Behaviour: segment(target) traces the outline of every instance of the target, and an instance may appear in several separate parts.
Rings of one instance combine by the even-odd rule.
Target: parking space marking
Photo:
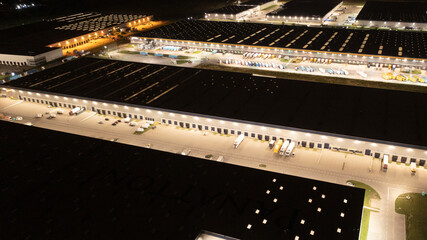
[[[18,102],[3,108],[1,109],[3,110],[7,109],[16,105],[22,103],[22,101],[18,101]]]
[[[81,122],[82,122],[94,116],[95,114],[96,116],[96,112],[91,113],[89,116],[88,116],[80,121]]]

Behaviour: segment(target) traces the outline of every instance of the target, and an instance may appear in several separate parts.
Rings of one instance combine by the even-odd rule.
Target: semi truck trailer
[[[285,153],[287,148],[288,148],[290,141],[288,140],[286,140],[283,144],[280,149],[279,153],[282,157]]]
[[[73,115],[77,113],[79,110],[80,112],[80,107],[75,107],[77,108],[73,108],[69,113],[69,115]]]
[[[388,168],[388,164],[389,156],[385,154],[383,157],[383,171],[386,172]]]
[[[234,148],[236,149],[240,144],[243,140],[245,136],[243,135],[245,134],[240,134],[234,142]]]
[[[274,153],[278,153],[279,152],[281,147],[283,143],[283,140],[281,139],[277,141],[274,147],[274,150],[273,148]]]
[[[290,155],[293,151],[295,147],[295,142],[291,142],[288,147],[285,153],[285,156],[290,156]]]

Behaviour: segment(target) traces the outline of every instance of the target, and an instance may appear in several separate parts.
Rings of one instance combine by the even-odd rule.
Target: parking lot
[[[357,60],[351,61],[351,64],[344,60],[340,61],[316,55],[312,57],[301,57],[289,55],[277,55],[258,52],[254,52],[222,53],[213,53],[202,49],[192,48],[176,48],[181,50],[170,51],[161,46],[151,49],[141,48],[136,45],[131,46],[127,44],[120,46],[118,50],[113,50],[108,53],[111,58],[139,62],[159,64],[175,65],[177,61],[167,56],[176,56],[187,57],[190,61],[181,60],[186,67],[195,67],[202,62],[204,66],[215,65],[229,66],[238,68],[251,69],[260,69],[268,71],[285,72],[313,75],[354,79],[387,83],[407,84],[422,87],[427,87],[427,74],[426,70],[420,70],[418,74],[400,73],[404,70],[399,65],[393,64],[374,64],[369,67],[365,64],[359,63]],[[396,76],[403,75],[408,77],[400,81],[396,79],[385,79],[382,73],[390,73]],[[165,56],[164,58],[154,56],[147,56],[139,54],[125,54],[126,51],[133,53],[141,51],[153,54],[161,54]],[[202,59],[202,61],[195,61],[191,62],[192,59]],[[414,80],[409,78],[410,75],[418,78]],[[312,70],[305,69],[311,67]],[[268,55],[270,57],[263,57]]]

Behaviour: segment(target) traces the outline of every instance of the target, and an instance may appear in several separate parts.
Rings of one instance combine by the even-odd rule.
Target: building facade
[[[408,164],[415,161],[419,166],[424,166],[427,159],[427,147],[415,146],[385,141],[361,138],[343,135],[287,127],[235,119],[231,119],[157,108],[127,104],[116,102],[71,96],[16,88],[2,88],[2,95],[23,101],[63,108],[70,109],[77,107],[83,107],[88,111],[94,112],[101,115],[114,116],[122,118],[130,118],[139,120],[154,121],[159,123],[178,127],[222,134],[236,137],[242,134],[247,138],[263,141],[286,139],[296,142],[297,146],[309,149],[326,149],[334,151],[365,156],[370,156],[376,159],[382,159],[386,153],[392,161]]]

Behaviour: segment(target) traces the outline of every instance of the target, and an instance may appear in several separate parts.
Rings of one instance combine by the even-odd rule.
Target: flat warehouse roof
[[[0,121],[0,125],[3,159],[0,163],[2,171],[2,217],[9,220],[3,222],[2,227],[8,230],[3,232],[5,239],[23,238],[46,239],[79,239],[84,237],[99,239],[195,239],[204,230],[240,239],[293,239],[297,236],[304,240],[313,236],[317,239],[339,239],[358,240],[365,190],[356,188],[286,175],[148,149],[12,123]]]
[[[356,19],[359,20],[383,21],[406,22],[410,22],[427,23],[427,2],[389,2],[367,1],[363,8],[359,13]]]
[[[253,8],[252,6],[238,6],[232,5],[230,6],[226,6],[219,9],[212,11],[208,13],[215,14],[236,14],[247,10]]]
[[[266,3],[274,1],[275,0],[251,0],[238,4],[241,5],[253,6],[257,6],[261,5],[266,4]]]
[[[0,31],[0,54],[36,55],[48,51],[45,47],[47,45],[73,38],[100,30],[144,17],[144,15],[134,15],[114,14],[102,15],[98,13],[81,14],[73,15],[39,22],[11,28]]]
[[[126,103],[222,117],[339,134],[423,146],[427,146],[427,124],[427,110],[426,112],[427,94],[318,83],[253,76],[249,74],[177,67],[100,59],[83,58],[9,82],[8,85],[23,88]]]
[[[368,30],[361,30],[340,28],[279,25],[252,23],[244,23],[215,21],[193,20],[184,20],[138,34],[143,37],[198,41],[221,44],[235,44],[294,49],[344,53],[353,53],[370,55],[421,58],[427,58],[427,32]]]
[[[340,3],[343,1],[341,0],[291,0],[283,5],[280,9],[277,10],[272,13],[266,15],[282,16],[313,17],[318,17],[322,18]]]

